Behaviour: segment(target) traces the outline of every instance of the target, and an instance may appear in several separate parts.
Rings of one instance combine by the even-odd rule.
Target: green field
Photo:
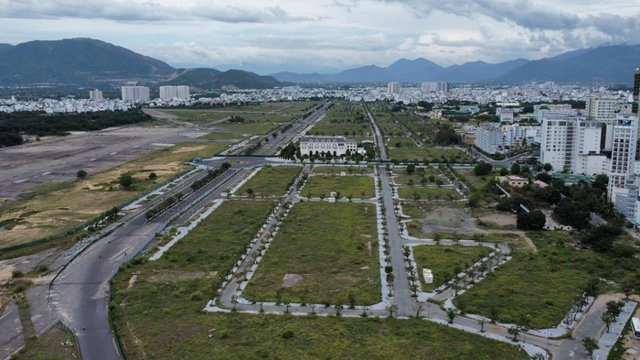
[[[354,139],[358,141],[365,140],[373,140],[373,133],[369,119],[365,116],[364,111],[361,105],[357,103],[341,102],[336,102],[334,106],[328,111],[325,118],[311,129],[308,134],[316,136],[344,136],[350,139]]]
[[[436,245],[434,246],[417,246],[413,247],[413,255],[416,262],[418,274],[421,281],[421,286],[424,291],[431,291],[453,278],[455,275],[464,270],[477,261],[488,255],[492,250],[483,246],[464,247],[466,246],[444,246]],[[432,270],[434,280],[432,284],[426,284],[422,275],[422,268],[428,268]]]
[[[233,263],[238,259],[252,238],[263,224],[267,216],[273,210],[275,203],[263,201],[240,201],[228,200],[221,205],[198,226],[184,238],[178,242],[158,260],[151,263],[154,270],[176,274],[190,272],[202,272],[202,277],[207,277],[208,281],[219,282],[231,268]]]
[[[343,166],[315,166],[312,171],[315,173],[332,174],[339,174],[343,172],[350,174],[372,174],[373,170],[370,166],[364,167],[363,166],[359,167],[355,167],[351,166],[347,167]]]
[[[406,160],[409,161],[436,162],[448,162],[453,163],[468,162],[472,162],[473,158],[459,149],[453,148],[429,147],[425,148],[409,147],[404,147],[400,148],[389,148],[389,155],[392,159],[402,161]]]
[[[259,135],[263,135],[268,133],[278,127],[278,125],[273,123],[268,122],[264,123],[260,122],[233,123],[232,123],[225,122],[216,125],[216,127],[226,129],[232,131],[240,132],[244,134]]]
[[[549,234],[541,233],[536,236],[531,236],[538,248],[538,252],[526,251],[515,251],[511,260],[471,289],[455,299],[454,303],[458,306],[462,305],[467,312],[481,314],[500,321],[520,323],[528,316],[532,328],[544,328],[557,326],[571,307],[575,298],[584,290],[588,282],[595,276],[594,272],[603,275],[600,271],[609,266],[599,255],[591,251],[581,251],[567,245],[557,246],[567,239],[565,233],[554,232]]]
[[[463,198],[455,189],[451,188],[445,188],[427,187],[415,186],[413,187],[402,187],[398,188],[398,193],[401,198],[409,200],[413,199],[424,200],[458,200]]]
[[[374,178],[367,176],[349,176],[327,175],[310,176],[306,184],[301,192],[301,196],[310,197],[328,197],[332,191],[339,193],[341,197],[347,197],[352,196],[355,198],[369,198],[374,196]]]
[[[296,204],[282,225],[275,239],[243,294],[248,299],[267,301],[363,305],[381,302],[381,294],[375,207],[371,204],[341,203],[321,203],[303,202]],[[283,280],[286,274],[296,274],[302,276],[301,280],[292,286],[284,287]]]
[[[265,166],[253,177],[238,190],[235,194],[242,195],[250,194],[247,190],[251,190],[252,195],[257,196],[282,196],[291,185],[302,169],[302,167],[296,166]]]

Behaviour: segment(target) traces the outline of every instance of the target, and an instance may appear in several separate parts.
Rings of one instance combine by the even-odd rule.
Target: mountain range
[[[280,72],[267,77],[243,70],[221,71],[209,68],[177,69],[160,60],[139,54],[125,48],[94,39],[75,38],[52,41],[31,41],[16,45],[0,44],[0,86],[38,86],[42,85],[117,86],[133,81],[147,85],[179,84],[204,89],[218,89],[225,85],[232,85],[239,88],[268,88],[291,84],[311,84],[386,83],[390,81],[398,81],[406,83],[419,83],[425,81],[444,81],[456,83],[497,84],[520,84],[533,81],[554,81],[560,83],[589,84],[631,84],[634,69],[640,66],[640,45],[609,45],[593,48],[574,50],[554,57],[536,60],[517,59],[494,64],[478,61],[468,62],[460,65],[442,66],[423,58],[413,60],[401,59],[386,67],[371,65],[358,67],[331,74]]]
[[[533,81],[554,81],[560,83],[595,84],[628,84],[632,82],[634,69],[640,66],[640,45],[615,45],[570,51],[551,58],[536,60],[517,59],[494,64],[478,61],[444,67],[423,58],[413,60],[401,59],[386,67],[371,65],[345,70],[334,74],[301,74],[289,72],[282,72],[271,75],[280,81],[298,83],[385,83],[391,81],[397,81],[409,83],[417,83],[425,81],[442,81],[462,83],[503,84],[520,84]]]
[[[233,85],[239,88],[268,88],[280,85],[280,82],[268,76],[261,76],[247,71],[231,71],[223,72],[213,69],[176,69],[162,61],[136,53],[125,48],[94,39],[80,38],[52,41],[32,41],[16,45],[0,44],[0,85],[7,86],[44,85],[115,86],[131,82],[147,85],[178,84],[208,89],[216,89],[224,85]]]

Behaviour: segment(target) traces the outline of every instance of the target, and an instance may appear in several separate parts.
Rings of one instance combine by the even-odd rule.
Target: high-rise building
[[[504,137],[503,132],[499,124],[491,124],[483,126],[479,126],[476,131],[476,138],[475,143],[478,148],[485,152],[489,154],[494,154],[503,151],[504,143]]]
[[[607,119],[614,119],[616,116],[616,112],[619,108],[616,99],[612,97],[606,97],[593,95],[588,98],[587,97],[585,111],[587,116],[600,120]]]
[[[175,98],[182,99],[189,99],[189,86],[160,86],[159,90],[160,94],[160,99],[165,100],[170,100]]]
[[[441,92],[443,93],[448,91],[448,83],[446,82],[422,82],[421,85],[421,90],[424,92]]]
[[[633,114],[628,113],[626,114],[618,114],[612,127],[613,139],[613,145],[611,151],[611,155],[608,172],[609,180],[609,193],[610,195],[613,187],[624,187],[628,177],[633,174],[638,134],[638,122],[637,117]]]
[[[148,87],[140,86],[123,86],[121,89],[122,100],[126,101],[141,102],[150,101],[149,89]]]
[[[399,82],[398,82],[393,81],[388,83],[388,93],[391,94],[399,94],[400,92],[401,87]]]
[[[90,100],[103,100],[103,92],[97,89],[93,89],[95,90],[89,91],[89,96]]]
[[[640,68],[635,69],[634,79],[633,96],[632,113],[637,114],[639,113],[640,93]]]

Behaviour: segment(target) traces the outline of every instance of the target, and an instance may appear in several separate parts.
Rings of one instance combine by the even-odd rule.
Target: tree
[[[517,219],[517,228],[523,230],[542,230],[546,222],[546,218],[544,214],[539,210],[534,210],[528,213],[523,211],[518,214]]]
[[[607,187],[609,180],[608,176],[604,174],[601,174],[597,175],[592,183],[592,187],[598,189],[602,193],[606,192],[607,191]]]
[[[500,170],[500,174],[501,176],[505,176],[509,174],[509,172],[507,168],[505,167],[501,167]]]
[[[609,250],[613,247],[613,243],[616,238],[623,232],[619,227],[611,224],[605,223],[596,227],[584,235],[581,240],[586,245],[592,247],[596,251],[601,252],[605,252]]]
[[[583,204],[564,198],[559,201],[554,211],[554,215],[559,219],[561,223],[572,226],[578,229],[583,229],[590,226],[590,212]]]
[[[610,329],[610,326],[615,320],[612,313],[611,313],[607,310],[601,314],[601,319],[605,324],[607,329],[607,333],[609,333]]]
[[[413,174],[415,170],[415,165],[413,164],[411,164],[407,166],[406,171],[408,175],[412,175]]]
[[[482,161],[475,165],[474,170],[474,174],[477,176],[482,176],[487,175],[492,171],[493,167],[491,164]]]
[[[151,172],[148,177],[148,179],[153,180],[157,178],[157,174],[155,172]]]
[[[593,352],[597,349],[599,349],[599,345],[597,343],[594,338],[588,337],[586,337],[582,339],[582,343],[586,351],[590,358],[592,358],[593,354]]]
[[[551,171],[553,168],[551,164],[550,163],[546,163],[543,165],[543,169],[547,172]]]
[[[550,184],[552,180],[553,179],[551,175],[550,175],[546,172],[542,172],[538,174],[537,174],[535,178],[537,180],[543,181],[544,182],[548,184]]]
[[[125,173],[121,174],[118,181],[122,189],[126,190],[130,190],[132,187],[134,180],[131,174],[129,173]]]
[[[246,192],[249,197],[252,197],[254,194],[254,190],[252,188],[248,188],[247,187]]]
[[[86,178],[88,174],[86,171],[81,169],[77,173],[77,178],[82,179]]]
[[[450,308],[448,308],[446,314],[448,319],[448,323],[451,324],[455,318],[456,317],[456,313],[454,309]]]
[[[516,163],[513,163],[511,167],[510,171],[512,175],[519,175],[521,171],[520,164]]]

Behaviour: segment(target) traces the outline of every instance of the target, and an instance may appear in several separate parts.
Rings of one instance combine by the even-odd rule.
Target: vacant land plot
[[[501,267],[494,273],[456,299],[455,303],[464,307],[467,312],[481,314],[503,322],[524,323],[528,314],[531,327],[544,328],[558,325],[571,307],[576,297],[585,290],[587,284],[595,275],[591,272],[596,255],[590,251],[580,251],[572,247],[552,245],[548,240],[536,239],[535,243],[539,252],[523,251],[516,251],[511,261]],[[559,234],[551,234],[552,237]]]
[[[317,166],[313,168],[313,173],[334,174],[338,174],[342,173],[351,174],[369,174],[373,173],[373,169],[369,166],[365,167],[364,166],[358,167],[333,166],[332,166]]]
[[[336,192],[342,197],[370,198],[374,196],[374,179],[369,176],[349,176],[327,175],[310,176],[300,195],[307,197],[318,197],[329,196],[331,192]]]
[[[10,358],[17,360],[26,359],[24,360],[39,359],[74,359],[79,357],[76,345],[76,341],[74,335],[67,329],[60,324],[57,324],[41,336],[33,339],[27,339],[25,346],[26,347]]]
[[[197,156],[211,156],[224,148],[227,144],[219,143],[186,143],[149,154],[137,160],[95,174],[91,174],[86,178],[72,182],[52,184],[35,189],[33,198],[0,203],[0,222],[12,223],[12,227],[0,232],[0,247],[6,247],[44,238],[70,230],[123,203],[156,186],[160,183],[190,168],[183,162]],[[118,177],[125,173],[131,173],[134,179],[134,190],[130,191],[119,190]],[[158,176],[151,181],[148,175],[153,172]]]
[[[332,204],[303,202],[296,204],[282,225],[281,229],[250,282],[244,293],[245,297],[256,300],[269,301],[339,304],[373,304],[381,301],[379,262],[375,207],[371,204],[343,203]],[[287,274],[298,275],[299,282],[286,285],[283,281]]]
[[[413,248],[413,255],[416,262],[419,277],[420,277],[423,291],[431,291],[450,280],[459,273],[490,253],[490,249],[483,246],[466,247],[464,246],[417,246]],[[425,268],[431,269],[433,274],[433,284],[426,284],[422,275],[422,269]]]
[[[407,147],[396,148],[394,147],[390,147],[389,152],[391,158],[395,160],[421,161],[424,162],[439,162],[462,163],[472,162],[473,160],[469,155],[458,149],[454,148],[435,148],[431,147],[427,148]]]
[[[339,102],[328,111],[326,117],[309,131],[308,135],[321,136],[343,136],[360,141],[361,140],[372,140],[373,132],[368,118],[364,116],[364,111],[360,104],[344,102]]]
[[[263,135],[268,133],[278,127],[278,125],[273,123],[267,122],[252,122],[234,123],[226,122],[215,125],[217,127],[246,134],[257,135]]]
[[[302,169],[302,167],[296,166],[265,166],[236,192],[239,195],[251,194],[257,196],[282,196],[291,185]]]
[[[185,237],[177,243],[158,260],[153,263],[153,268],[160,272],[171,270],[186,272],[202,271],[208,274],[216,274],[213,278],[217,281],[223,277],[231,268],[233,263],[237,260],[252,238],[257,232],[275,206],[274,202],[260,201],[232,201],[226,201]]]
[[[398,194],[401,198],[405,199],[428,200],[457,200],[462,199],[462,195],[459,194],[455,189],[451,188],[440,188],[424,187],[416,186],[414,187],[404,187],[398,188]]]

